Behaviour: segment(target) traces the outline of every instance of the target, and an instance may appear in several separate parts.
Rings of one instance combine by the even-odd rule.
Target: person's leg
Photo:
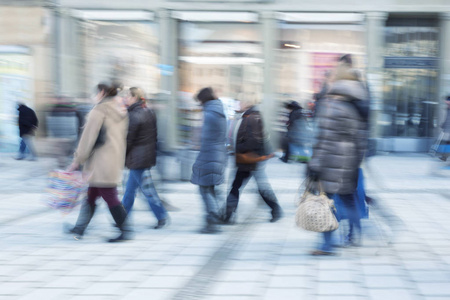
[[[83,203],[81,207],[80,212],[76,224],[73,229],[69,230],[70,233],[76,234],[76,239],[79,239],[83,235],[85,230],[90,222],[95,212],[96,205],[95,204],[96,200],[99,196],[99,192],[97,188],[93,187],[89,187],[87,193],[87,199]]]
[[[29,151],[31,156],[31,159],[36,159],[37,156],[36,151],[34,145],[34,140],[33,142],[34,137],[31,135],[24,135],[23,138],[22,138],[26,145],[26,147]]]
[[[245,187],[246,183],[249,181],[251,174],[250,172],[237,169],[235,178],[232,185],[232,188],[226,200],[226,214],[225,219],[226,223],[231,217],[232,213],[234,213],[238,205],[239,199],[240,189],[241,187]]]
[[[25,158],[26,150],[26,142],[25,144],[24,140],[22,136],[21,139],[20,143],[18,156],[16,158],[17,160],[21,160],[21,159]]]
[[[201,231],[201,233],[215,233],[219,232],[217,225],[219,221],[217,217],[217,212],[218,208],[215,204],[214,193],[214,186],[199,186],[200,193],[205,206],[205,222],[206,222],[205,226]]]
[[[120,229],[121,233],[117,238],[110,239],[109,242],[117,242],[124,241],[130,239],[129,235],[129,231],[126,227],[125,224],[127,213],[124,207],[120,201],[119,202],[117,188],[113,188],[98,188],[100,196],[104,199],[107,204],[111,214],[118,228]]]
[[[136,174],[138,170],[129,170],[129,174],[127,182],[125,191],[123,196],[122,203],[128,215],[128,213],[130,213],[134,203],[136,195],[136,190],[139,186],[139,182],[136,179],[137,176],[134,174]]]
[[[143,169],[139,172],[135,174],[135,178],[139,183],[140,188],[142,192],[146,198],[150,207],[158,221],[164,220],[168,217],[167,212],[162,203],[156,190],[151,176],[150,169],[147,170]]]
[[[256,181],[259,193],[263,199],[266,204],[272,209],[272,217],[271,222],[276,222],[282,217],[283,213],[281,207],[278,202],[278,200],[268,180],[268,178],[265,172],[265,163],[260,163],[257,169],[252,173]]]
[[[354,236],[353,234],[355,230],[359,234],[361,234],[360,216],[356,205],[356,200],[354,196],[354,194],[346,194],[344,195],[339,195],[341,199],[347,215],[349,222],[349,226],[350,228],[349,233],[347,237],[348,241],[346,241],[350,244],[354,242]]]

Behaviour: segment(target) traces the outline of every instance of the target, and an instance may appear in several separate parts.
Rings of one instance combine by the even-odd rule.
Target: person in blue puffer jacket
[[[191,183],[199,185],[200,193],[204,202],[206,211],[206,224],[200,233],[216,233],[220,231],[217,224],[221,223],[219,215],[219,203],[215,189],[215,186],[222,184],[225,178],[224,174],[227,160],[226,141],[226,137],[227,123],[222,102],[216,96],[211,87],[200,90],[196,97],[202,104],[204,113],[204,120],[202,128],[200,141],[201,143],[200,152],[193,166],[192,171]]]

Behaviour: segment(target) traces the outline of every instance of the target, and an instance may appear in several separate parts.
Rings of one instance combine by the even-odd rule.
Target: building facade
[[[160,111],[161,133],[170,149],[179,147],[182,134],[182,112],[196,106],[191,96],[203,86],[213,86],[223,98],[237,99],[240,93],[252,92],[261,96],[263,110],[267,122],[272,125],[276,120],[280,101],[294,99],[306,105],[320,89],[327,71],[333,68],[337,57],[345,53],[352,53],[357,68],[363,70],[371,92],[371,136],[377,139],[377,149],[385,151],[426,151],[438,131],[444,96],[450,93],[450,2],[443,0],[431,0],[426,2],[415,0],[386,0],[376,1],[332,0],[315,1],[311,0],[153,0],[120,1],[80,0],[29,1],[17,5],[16,1],[0,1],[1,26],[0,43],[1,93],[10,95],[0,100],[3,110],[11,112],[14,97],[25,98],[40,111],[57,96],[77,99],[89,97],[98,82],[107,79],[119,79],[127,86],[140,86],[155,100]],[[0,122],[2,132],[10,132],[13,128],[6,112]],[[11,78],[15,78],[17,88],[13,88]],[[12,88],[21,92],[10,93]]]

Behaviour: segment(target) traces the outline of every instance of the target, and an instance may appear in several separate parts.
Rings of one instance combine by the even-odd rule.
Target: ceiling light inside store
[[[300,49],[301,47],[302,46],[291,44],[289,44],[285,43],[284,46],[290,48]]]

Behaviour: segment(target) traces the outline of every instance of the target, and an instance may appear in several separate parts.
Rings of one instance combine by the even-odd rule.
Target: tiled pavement
[[[297,229],[294,224],[295,202],[298,187],[302,179],[304,165],[284,164],[272,159],[267,169],[271,182],[285,212],[285,218],[274,225],[268,222],[269,212],[256,195],[254,185],[249,185],[244,193],[240,204],[238,225],[224,227],[220,235],[203,235],[196,233],[202,224],[202,206],[196,187],[187,182],[170,182],[165,187],[164,198],[182,209],[178,212],[171,212],[171,226],[159,231],[149,228],[155,221],[143,200],[138,200],[132,219],[135,230],[135,240],[120,244],[107,244],[105,239],[116,234],[107,207],[102,203],[83,241],[76,241],[63,233],[63,222],[73,223],[77,215],[77,210],[66,216],[41,205],[47,172],[56,165],[53,159],[43,158],[37,162],[15,161],[4,155],[0,159],[0,167],[2,211],[0,215],[0,299],[209,299],[213,300],[254,299],[312,299],[316,300],[363,299],[450,299],[450,171],[439,169],[440,164],[423,155],[393,156],[381,156],[373,158],[367,163],[366,176],[368,194],[378,199],[382,210],[371,210],[371,218],[364,221],[365,237],[362,247],[341,249],[335,257],[314,258],[307,254],[319,242],[319,235]]]

